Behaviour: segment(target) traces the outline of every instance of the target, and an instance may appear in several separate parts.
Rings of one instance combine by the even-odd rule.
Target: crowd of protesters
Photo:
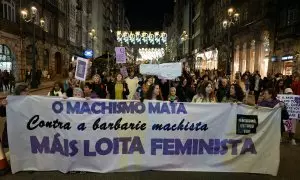
[[[121,73],[117,73],[108,75],[105,71],[100,75],[94,75],[91,82],[81,83],[75,79],[72,72],[69,73],[69,78],[62,83],[58,82],[55,83],[53,89],[49,92],[48,96],[59,96],[64,98],[73,97],[92,99],[96,98],[122,100],[155,100],[177,102],[208,103],[243,103],[249,105],[268,107],[272,108],[278,105],[282,106],[282,111],[281,132],[285,131],[283,120],[288,120],[289,116],[284,104],[277,100],[277,94],[291,94],[300,95],[300,85],[299,76],[284,76],[281,74],[272,75],[268,73],[267,77],[262,78],[258,71],[252,73],[248,72],[242,73],[236,73],[232,81],[221,71],[213,70],[208,70],[201,72],[191,72],[183,70],[182,76],[172,81],[161,79],[155,76],[147,76],[139,74],[137,70],[131,69],[128,77],[124,78]],[[296,145],[294,138],[294,134],[290,131],[289,136],[292,144]]]
[[[182,76],[172,81],[161,79],[155,76],[147,76],[139,74],[137,69],[130,69],[128,77],[124,77],[121,73],[108,74],[105,72],[93,76],[91,81],[81,82],[74,78],[74,72],[69,72],[69,77],[63,82],[55,82],[48,96],[54,96],[64,98],[76,97],[78,98],[95,99],[136,100],[144,101],[144,99],[177,102],[208,103],[245,103],[245,104],[272,108],[276,106],[281,106],[282,110],[281,133],[284,129],[283,121],[290,118],[283,103],[277,100],[277,94],[293,94],[300,95],[300,85],[299,76],[283,76],[282,74],[270,75],[262,79],[260,74],[257,72],[252,73],[248,72],[242,73],[236,73],[232,81],[225,76],[223,72],[216,70],[207,70],[200,73],[199,71],[191,72],[183,70]],[[27,95],[28,89],[26,85],[22,85],[16,88],[16,95]],[[5,127],[4,135],[2,139],[2,145],[8,148],[6,129]],[[0,115],[5,117],[5,102],[0,108]],[[293,145],[297,145],[293,137],[294,134],[290,132],[290,139]]]
[[[10,93],[14,90],[15,86],[15,79],[14,75],[12,71],[10,72],[9,72],[6,70],[2,71],[1,69],[0,71],[0,92],[10,92]]]

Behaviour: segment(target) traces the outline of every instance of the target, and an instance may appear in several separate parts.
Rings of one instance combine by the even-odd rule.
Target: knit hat
[[[285,90],[285,94],[289,94],[293,93],[293,90],[290,88],[286,88]]]

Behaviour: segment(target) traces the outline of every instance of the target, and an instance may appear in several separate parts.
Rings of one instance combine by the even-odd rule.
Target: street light
[[[231,27],[235,25],[239,20],[240,15],[234,8],[230,8],[226,11],[228,12],[228,17],[222,23],[224,29],[227,30],[228,30],[228,56],[226,60],[226,74],[229,75],[231,74],[231,68],[230,66],[231,62],[230,58],[231,58],[230,44],[231,32]]]
[[[92,51],[93,49],[92,59],[94,59],[95,50],[94,49],[94,42],[97,38],[96,34],[96,30],[94,28],[90,30],[92,31],[89,32],[90,39],[91,37],[92,45]],[[97,67],[95,70],[95,71],[97,75]]]
[[[91,31],[89,33],[92,43],[92,49],[94,52],[94,42],[97,38],[95,29],[91,29]],[[94,58],[94,54],[93,52],[93,57],[91,58]]]
[[[36,56],[35,39],[35,24],[36,16],[38,11],[36,7],[34,6],[33,5],[30,9],[30,15],[28,15],[28,10],[26,9],[21,10],[21,14],[23,19],[26,23],[32,23],[33,32],[32,47],[32,58],[33,56],[32,62],[32,66],[31,83],[31,88],[38,88],[38,86],[36,76]],[[44,27],[45,23],[44,19],[42,17],[40,20],[40,26],[43,27]]]
[[[188,36],[187,32],[184,30],[181,35],[180,38],[183,44],[183,53],[185,53],[185,41],[189,39]]]

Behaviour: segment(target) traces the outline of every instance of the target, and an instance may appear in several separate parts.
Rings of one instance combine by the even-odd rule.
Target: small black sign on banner
[[[258,116],[256,115],[247,115],[237,114],[237,118],[236,133],[237,134],[241,135],[254,134],[256,133],[256,129],[258,125]]]

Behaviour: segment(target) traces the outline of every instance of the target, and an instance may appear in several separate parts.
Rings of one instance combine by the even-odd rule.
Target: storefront
[[[212,70],[213,69],[217,69],[218,65],[218,51],[219,50],[215,49],[210,51],[205,51],[202,53],[197,53],[196,56],[196,61],[195,66],[197,70],[204,70],[208,69]]]
[[[293,71],[293,66],[294,56],[290,55],[286,55],[282,57],[281,60],[283,64],[283,75],[292,75]]]

